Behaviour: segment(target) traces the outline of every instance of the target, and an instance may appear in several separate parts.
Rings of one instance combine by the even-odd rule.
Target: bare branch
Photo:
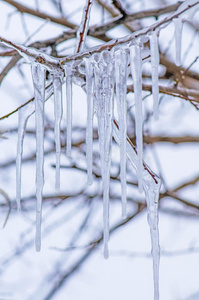
[[[72,29],[76,29],[77,27],[76,25],[66,20],[66,18],[60,17],[62,18],[57,18],[46,14],[38,11],[39,10],[34,10],[28,7],[18,3],[16,1],[10,0],[1,0],[11,5],[17,9],[20,13],[26,13],[37,17],[42,19],[49,20],[54,23],[68,27]]]

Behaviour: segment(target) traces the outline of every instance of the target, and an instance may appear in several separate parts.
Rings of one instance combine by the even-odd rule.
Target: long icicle
[[[159,79],[158,75],[159,57],[158,36],[158,32],[156,31],[151,31],[149,35],[150,41],[151,60],[152,74],[152,84],[153,102],[153,107],[154,119],[156,120],[158,119],[158,115],[159,97]]]
[[[37,200],[36,211],[36,236],[35,243],[36,251],[40,251],[41,247],[41,230],[42,208],[42,196],[44,181],[44,114],[45,92],[45,77],[46,71],[39,65],[32,64],[32,75],[34,88],[35,100],[35,112],[36,134],[36,196]]]
[[[86,137],[86,151],[87,169],[88,185],[91,185],[93,180],[92,174],[93,154],[93,124],[94,106],[94,102],[93,104],[94,98],[93,99],[94,89],[94,83],[93,64],[92,57],[89,59],[85,59],[86,73],[86,81],[87,101],[87,116]]]
[[[72,66],[69,64],[65,66],[66,87],[66,152],[67,156],[71,156],[72,137]]]
[[[60,126],[62,115],[62,74],[54,74],[53,82],[54,94],[54,106],[55,124],[54,133],[55,137],[56,153],[56,170],[55,185],[55,189],[58,190],[60,189],[60,159],[61,149],[60,130]]]
[[[23,146],[24,137],[26,129],[26,127],[28,119],[30,116],[34,111],[34,104],[35,103],[31,102],[25,106],[20,108],[18,111],[18,135],[17,146],[16,165],[16,196],[17,208],[19,212],[21,209],[21,171],[22,173],[21,166],[22,162]]]
[[[97,115],[98,123],[98,129],[100,149],[101,165],[102,174],[103,192],[103,212],[104,234],[104,257],[108,258],[109,223],[109,195],[110,173],[111,160],[112,132],[113,105],[113,90],[114,86],[113,79],[113,67],[111,54],[107,51],[103,51],[100,56],[98,55],[94,55],[95,69],[94,67],[95,83],[95,103]]]
[[[150,182],[149,184],[144,187],[147,205],[148,215],[148,223],[150,228],[151,242],[152,247],[153,267],[153,271],[154,291],[154,300],[159,300],[159,273],[160,251],[159,240],[158,219],[158,206],[159,192],[160,184],[155,184],[154,182]]]
[[[127,114],[126,94],[127,88],[127,75],[128,59],[128,55],[124,49],[120,49],[115,52],[115,67],[116,89],[116,95],[118,111],[119,126],[120,140],[120,173],[121,187],[122,209],[122,217],[126,219],[127,212],[126,189],[126,142],[127,124],[126,120]]]
[[[131,60],[131,70],[133,79],[134,87],[135,110],[135,120],[136,124],[135,128],[136,132],[136,140],[138,159],[138,167],[137,171],[138,179],[138,187],[140,194],[143,190],[142,184],[143,180],[143,147],[142,126],[142,65],[141,50],[140,45],[136,43],[130,48]]]
[[[103,96],[105,104],[105,145],[105,156],[104,169],[103,190],[103,194],[104,216],[104,231],[106,238],[104,244],[104,258],[108,258],[109,254],[108,251],[109,229],[109,201],[110,179],[111,158],[112,148],[112,132],[113,106],[114,104],[113,99],[114,83],[113,79],[114,65],[112,61],[113,60],[112,53],[108,51],[104,51],[101,53],[105,67],[104,70],[106,75],[107,71],[107,77],[102,73],[103,79],[102,88]]]
[[[148,221],[150,229],[151,241],[152,248],[153,266],[154,291],[154,300],[159,300],[159,268],[160,252],[159,241],[158,218],[158,207],[159,191],[161,182],[157,175],[152,172],[149,167],[145,165],[145,167],[143,170],[143,186],[146,198],[148,213]],[[139,165],[139,161],[135,150],[129,139],[127,139],[127,155],[136,173],[138,169]],[[113,134],[114,138],[119,146],[120,141],[119,130],[115,121],[113,124]]]
[[[174,18],[173,20],[175,28],[175,44],[176,56],[175,60],[176,58],[176,65],[179,66],[181,65],[181,51],[182,35],[182,27],[183,25],[181,17],[177,17],[179,18]]]

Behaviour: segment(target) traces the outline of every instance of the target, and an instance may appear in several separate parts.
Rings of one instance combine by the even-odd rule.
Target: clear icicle
[[[136,142],[138,158],[138,166],[137,170],[138,180],[138,187],[140,194],[143,190],[142,184],[143,178],[143,147],[142,126],[142,66],[141,49],[139,44],[135,44],[130,48],[131,60],[131,70],[133,79],[134,87],[135,110],[136,134]]]
[[[18,135],[17,146],[16,165],[16,199],[18,211],[22,210],[21,209],[21,168],[23,149],[23,144],[26,127],[28,119],[30,116],[34,111],[34,104],[35,103],[31,102],[30,103],[22,107],[18,110]]]
[[[109,194],[110,172],[111,160],[112,138],[112,129],[113,107],[113,92],[114,90],[113,73],[112,54],[108,51],[103,51],[100,56],[100,60],[98,55],[94,55],[95,69],[94,67],[95,83],[95,103],[98,122],[98,128],[100,149],[101,165],[102,172],[103,192],[103,211],[104,233],[104,257],[108,259],[108,251],[109,229]]]
[[[176,58],[176,65],[179,66],[181,65],[181,51],[182,35],[182,27],[183,25],[182,20],[180,17],[178,18],[173,19],[174,24],[175,28],[175,42]]]
[[[37,200],[36,213],[36,239],[35,241],[36,251],[40,251],[41,247],[41,230],[42,208],[42,196],[44,181],[44,114],[45,92],[45,77],[46,71],[39,65],[32,64],[32,75],[34,88],[35,100],[35,112],[36,134],[36,196]]]
[[[116,90],[116,95],[118,111],[119,126],[120,142],[120,175],[121,185],[122,207],[122,217],[126,219],[127,212],[126,189],[126,139],[127,125],[126,121],[127,109],[126,99],[127,83],[127,77],[128,59],[128,55],[125,50],[125,49],[122,49],[122,48],[115,52],[115,68]]]
[[[66,152],[67,156],[71,156],[72,135],[72,66],[68,64],[68,65],[65,66],[66,85]]]
[[[93,123],[94,105],[93,101],[94,89],[94,82],[93,67],[93,63],[92,58],[90,59],[85,59],[86,73],[86,82],[87,102],[87,117],[86,138],[86,152],[87,168],[88,184],[91,185],[93,180],[92,173],[93,153]]]
[[[154,117],[157,121],[158,115],[159,97],[159,79],[158,75],[159,57],[158,36],[158,32],[156,31],[152,31],[149,36],[150,40],[151,61],[152,71],[152,85],[153,101],[153,105]]]
[[[147,205],[148,215],[148,221],[150,229],[151,239],[152,248],[153,266],[153,270],[154,290],[154,300],[159,300],[159,273],[160,251],[159,240],[158,219],[158,206],[159,192],[160,184],[155,184],[154,182],[150,182],[150,184],[146,184],[144,189],[145,191]]]
[[[152,247],[153,267],[154,289],[154,300],[159,300],[159,268],[160,252],[159,241],[158,218],[158,203],[160,184],[160,179],[152,172],[148,166],[145,166],[148,168],[149,172],[145,169],[143,169],[143,186],[146,198],[148,213],[148,222],[150,227],[151,241]],[[135,149],[131,143],[129,139],[127,139],[127,155],[136,173],[139,166],[139,161]],[[114,121],[113,126],[113,134],[114,138],[118,145],[120,144],[119,130],[116,123]]]
[[[55,137],[56,153],[56,170],[55,185],[55,189],[58,190],[60,189],[60,159],[61,149],[60,130],[60,126],[62,115],[62,75],[58,74],[54,74],[53,82],[54,96],[54,106],[55,124],[54,133]]]

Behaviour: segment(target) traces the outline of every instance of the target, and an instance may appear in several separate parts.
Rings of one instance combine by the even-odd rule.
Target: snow
[[[158,75],[159,57],[158,36],[158,31],[153,31],[149,33],[150,43],[151,58],[152,74],[152,87],[153,99],[153,103],[154,119],[157,120],[158,116],[159,97],[159,80]]]
[[[60,126],[62,115],[62,74],[54,74],[53,77],[54,100],[54,108],[55,124],[54,133],[55,137],[56,155],[56,168],[55,185],[55,189],[58,190],[60,189],[60,158],[61,150],[60,131]]]
[[[109,223],[109,194],[110,172],[111,160],[112,138],[112,130],[113,108],[113,95],[114,91],[113,70],[113,60],[112,53],[106,50],[99,54],[95,54],[93,58],[94,60],[94,68],[95,84],[94,88],[95,92],[95,104],[98,123],[99,146],[100,150],[101,166],[102,177],[103,193],[103,211],[104,233],[104,257],[108,258]]]
[[[30,116],[34,111],[34,104],[35,103],[31,102],[30,103],[22,107],[18,110],[18,136],[17,145],[16,164],[16,199],[18,211],[22,210],[21,209],[21,175],[22,169],[21,165],[22,161],[23,148],[24,134],[25,136],[26,127],[28,119]]]
[[[143,176],[143,147],[142,126],[142,64],[141,51],[140,44],[135,43],[131,46],[130,50],[131,58],[131,71],[133,79],[134,87],[135,110],[135,120],[136,140],[137,150],[139,163],[138,164],[137,172],[138,182],[138,189],[141,194],[143,190],[142,186]]]
[[[94,100],[93,96],[94,92],[94,82],[93,65],[93,61],[92,57],[89,59],[85,59],[86,73],[86,82],[87,102],[87,116],[86,137],[86,153],[87,167],[88,185],[91,185],[93,180],[92,173],[93,155],[92,150],[93,152],[93,125],[94,105]]]
[[[127,116],[127,108],[126,99],[127,83],[127,79],[128,73],[127,75],[128,61],[128,54],[125,49],[122,48],[115,52],[115,70],[116,92],[116,97],[118,110],[119,127],[120,141],[119,145],[120,149],[120,174],[121,184],[122,206],[122,217],[126,219],[127,212],[126,189],[126,146],[127,124],[126,120]]]
[[[35,243],[36,247],[36,251],[40,251],[41,247],[41,229],[42,207],[42,196],[44,181],[44,123],[44,114],[45,92],[45,78],[46,74],[45,70],[41,66],[37,64],[32,64],[32,76],[34,88],[35,100],[35,112],[36,134],[36,196],[37,200],[36,213],[36,239]]]
[[[65,68],[66,84],[66,110],[67,108],[66,115],[67,116],[66,123],[66,152],[67,156],[71,157],[71,152],[72,134],[72,66],[69,64],[67,64],[63,67]]]

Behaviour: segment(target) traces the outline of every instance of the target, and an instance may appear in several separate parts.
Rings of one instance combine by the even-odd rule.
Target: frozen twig
[[[83,10],[82,20],[80,25],[77,31],[77,43],[75,51],[75,53],[79,53],[83,51],[84,49],[85,40],[88,32],[89,21],[90,19],[90,15],[92,4],[92,0],[86,0],[86,2],[85,6]]]

